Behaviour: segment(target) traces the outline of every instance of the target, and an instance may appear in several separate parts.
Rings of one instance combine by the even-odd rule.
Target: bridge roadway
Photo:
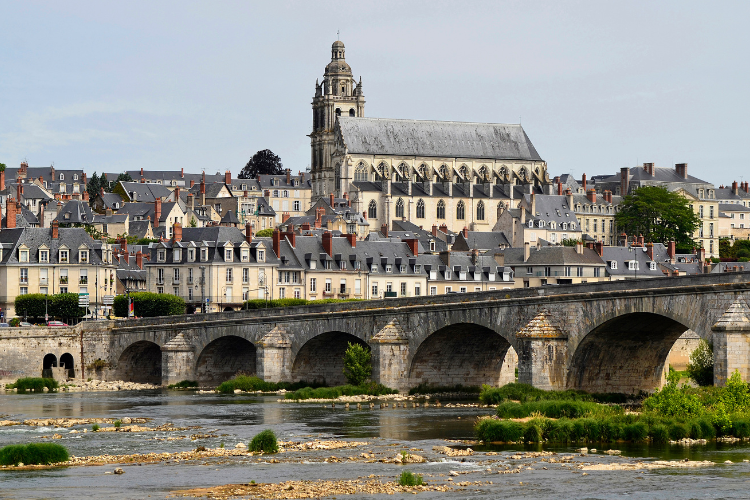
[[[373,380],[403,391],[418,384],[451,385],[502,384],[513,380],[516,355],[519,381],[547,389],[573,388],[599,392],[653,391],[663,384],[666,358],[674,342],[689,329],[714,342],[715,383],[720,384],[737,368],[746,381],[750,375],[750,312],[746,300],[750,287],[750,275],[742,272],[587,284],[304,306],[300,307],[115,321],[91,322],[68,328],[7,328],[0,332],[0,379],[10,380],[23,376],[38,376],[42,371],[63,361],[79,377],[169,384],[183,380],[197,380],[203,385],[217,384],[239,372],[254,374],[268,381],[324,381],[330,385],[344,383],[342,358],[348,342],[366,345],[372,349]]]

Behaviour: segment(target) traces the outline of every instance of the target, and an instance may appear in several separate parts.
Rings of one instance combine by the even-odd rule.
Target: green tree
[[[277,175],[283,173],[283,166],[279,157],[270,150],[267,149],[256,152],[239,174],[237,178],[246,179],[254,178],[259,174],[272,174]]]
[[[581,240],[569,238],[564,238],[561,242],[563,246],[571,247],[575,247]]]
[[[101,178],[97,176],[97,172],[94,172],[88,182],[86,188],[89,198],[91,204],[98,193],[99,194],[100,189],[102,186]],[[104,177],[105,182],[107,177]]]
[[[4,172],[5,171],[7,167],[4,163],[0,163],[0,172]]]
[[[705,340],[701,339],[699,345],[690,355],[687,370],[688,375],[700,386],[708,386],[713,385],[714,371],[713,346]]]
[[[161,294],[149,292],[137,292],[129,294],[134,306],[134,314],[139,317],[151,317],[175,315],[185,314],[185,301],[180,297],[168,294]],[[128,299],[126,295],[118,295],[114,301],[114,306],[115,315],[121,317],[127,317],[127,313]]]
[[[263,229],[256,232],[255,235],[257,237],[272,237],[273,233],[273,229],[269,228],[265,229]]]
[[[628,234],[643,234],[647,242],[665,242],[674,239],[678,247],[687,248],[694,246],[692,235],[699,226],[700,220],[690,207],[686,198],[677,193],[658,186],[646,186],[638,188],[633,194],[624,197],[620,206],[620,210],[615,216],[615,221],[619,229]]]
[[[195,217],[193,216],[192,216],[189,222],[189,227],[193,228],[197,227],[197,222]]]
[[[733,253],[732,245],[732,241],[728,238],[721,238],[719,241],[719,250],[720,258],[734,258]]]
[[[348,347],[344,355],[344,365],[343,372],[349,384],[358,386],[363,384],[369,380],[372,374],[371,355],[370,349],[357,343],[348,343]]]

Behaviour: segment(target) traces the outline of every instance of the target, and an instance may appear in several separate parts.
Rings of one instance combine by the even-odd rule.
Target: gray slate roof
[[[62,208],[55,219],[61,224],[89,224],[93,223],[94,219],[93,213],[87,202],[79,200],[70,200]]]
[[[349,153],[403,156],[482,158],[543,161],[520,125],[432,121],[353,117],[340,116],[337,125]]]

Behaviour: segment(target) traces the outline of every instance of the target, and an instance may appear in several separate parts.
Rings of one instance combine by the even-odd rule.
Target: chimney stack
[[[646,244],[646,252],[648,256],[650,261],[653,261],[654,259],[653,243],[650,242]]]
[[[333,208],[334,206],[334,195],[335,194],[331,193],[329,195],[329,202],[331,207]]]
[[[739,194],[738,183],[735,181],[733,181],[732,186],[732,194],[737,195]]]
[[[231,183],[232,185],[231,176],[231,172],[228,170],[226,170],[225,173],[225,183],[231,190]]]
[[[245,239],[248,244],[252,243],[252,235],[253,227],[250,222],[246,222],[245,227]]]
[[[195,184],[195,180],[191,179],[190,182],[190,188],[193,188]]]
[[[585,194],[587,191],[587,177],[585,173],[583,173],[582,176],[582,187]]]
[[[588,199],[590,202],[595,204],[597,200],[597,194],[594,188],[588,190],[586,194]]]
[[[437,226],[433,224],[431,232],[434,237],[437,237],[438,228]]]
[[[162,203],[160,198],[156,198],[155,201],[155,222],[154,220],[155,227],[158,227],[160,223],[161,215]]]
[[[291,185],[291,170],[287,168],[286,171],[286,181],[287,185]]]
[[[354,234],[346,234],[345,237],[346,237],[348,242],[352,248],[356,248],[356,235]]]
[[[563,187],[561,183],[560,181],[559,183],[559,178],[555,178],[557,179],[557,192],[558,196],[562,196],[563,194]]]
[[[388,225],[384,223],[384,224],[381,225],[381,232],[387,239],[388,235]]]
[[[644,163],[644,169],[649,175],[654,176],[655,174],[655,165],[652,161],[648,163]]]
[[[628,194],[629,182],[629,169],[626,167],[622,167],[621,169],[620,192],[621,196],[625,196]]]
[[[573,201],[573,196],[571,188],[567,188],[565,193],[569,210],[573,211],[574,210]]]
[[[687,169],[688,165],[687,163],[678,163],[680,164],[675,164],[675,170],[677,174],[678,175],[684,179],[687,179],[688,177]]]
[[[0,191],[5,190],[5,171],[1,171],[3,172],[0,172]]]
[[[89,200],[89,194],[87,190],[84,190],[83,193],[83,200],[88,202]]]
[[[668,242],[667,249],[667,253],[671,260],[674,260],[676,253],[676,241],[672,240]]]
[[[595,250],[601,258],[602,256],[603,258],[603,252],[604,242],[602,241],[598,241],[594,243],[595,249]]]
[[[172,242],[181,242],[182,240],[182,224],[178,222],[179,223],[174,223],[173,228],[173,233]]]
[[[174,190],[174,200],[175,202],[179,202],[180,200],[180,188],[178,185]]]
[[[465,225],[462,231],[464,238],[467,239],[468,239],[468,229]]]
[[[333,236],[330,231],[325,231],[322,236],[322,243],[324,250],[328,255],[332,257],[333,255],[332,240]]]
[[[290,216],[289,212],[283,212],[282,217],[282,223],[286,223],[286,222],[290,217]]]
[[[576,252],[577,254],[582,255],[584,250],[584,246],[582,241],[577,241],[576,244]]]
[[[52,238],[54,239],[58,239],[59,237],[59,225],[58,221],[54,220],[51,225],[52,231]],[[15,221],[14,223],[14,228],[15,226]],[[14,218],[15,220],[15,215]]]
[[[527,262],[530,256],[530,242],[526,241],[525,243],[524,241],[524,262]]]
[[[272,235],[272,240],[273,250],[276,256],[279,257],[280,255],[280,243],[281,235],[279,230],[278,229],[274,229]]]
[[[12,197],[8,196],[6,199],[6,229],[16,228],[16,218],[17,210],[16,201]]]

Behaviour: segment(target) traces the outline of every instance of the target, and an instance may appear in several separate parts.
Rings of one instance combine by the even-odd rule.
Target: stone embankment
[[[70,380],[62,383],[58,389],[58,392],[87,392],[110,391],[152,390],[161,388],[161,386],[145,383],[145,384],[121,381],[108,381],[92,380],[86,381],[74,380]],[[8,389],[6,384],[0,383],[0,391],[17,392],[17,389]],[[46,388],[43,392],[48,392]]]

